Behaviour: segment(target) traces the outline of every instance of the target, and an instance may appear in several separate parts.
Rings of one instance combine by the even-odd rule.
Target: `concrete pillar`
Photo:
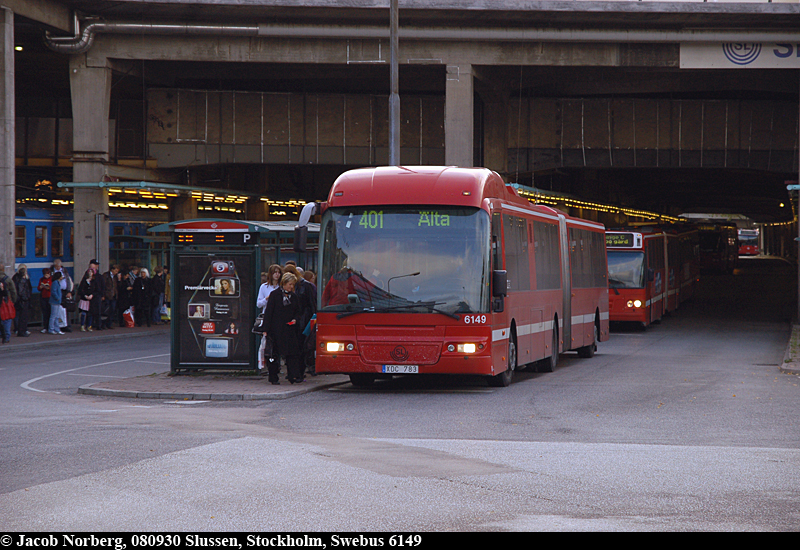
[[[251,198],[247,200],[246,207],[247,214],[246,219],[254,221],[269,221],[269,207],[267,203],[259,198]]]
[[[500,173],[505,173],[508,169],[508,102],[503,98],[494,96],[490,97],[484,96],[484,137],[483,141],[484,155],[484,166]]]
[[[198,218],[197,200],[189,196],[181,195],[170,200],[168,205],[169,217],[169,222],[194,219]]]
[[[10,276],[14,274],[15,260],[15,121],[14,36],[14,13],[3,7],[0,11],[0,75],[2,75],[2,94],[0,94],[0,257],[0,265],[5,266],[5,273]]]
[[[460,64],[458,65],[447,65],[446,72],[445,119],[445,165],[452,166],[470,167],[474,165],[474,90],[472,68],[471,64]]]
[[[111,69],[105,66],[87,66],[85,55],[73,55],[69,61],[73,122],[73,181],[77,183],[96,183],[103,180],[109,158],[109,114],[111,79]],[[75,253],[75,278],[79,280],[92,258],[96,258],[104,271],[109,265],[108,194],[105,188],[90,189],[75,189],[73,214]]]

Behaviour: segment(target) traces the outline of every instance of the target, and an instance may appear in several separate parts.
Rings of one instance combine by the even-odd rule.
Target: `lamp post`
[[[400,163],[400,106],[399,89],[398,58],[398,37],[399,13],[398,0],[390,0],[390,84],[389,113],[390,117],[389,126],[389,164],[397,167]]]

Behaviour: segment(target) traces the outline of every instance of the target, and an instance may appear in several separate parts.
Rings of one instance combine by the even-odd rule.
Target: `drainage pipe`
[[[739,30],[735,29],[713,30],[691,29],[686,30],[622,29],[595,30],[534,28],[520,29],[452,28],[417,28],[403,27],[398,30],[399,39],[407,40],[530,42],[543,42],[547,41],[570,42],[674,43],[687,42],[752,42],[795,43],[799,36],[797,30]],[[84,53],[90,49],[97,33],[151,35],[224,36],[273,37],[277,38],[390,39],[390,29],[386,27],[300,25],[274,25],[268,24],[246,25],[152,24],[145,23],[105,22],[92,21],[85,25],[82,31],[76,21],[76,34],[71,37],[56,37],[46,32],[45,43],[54,51],[70,54]]]

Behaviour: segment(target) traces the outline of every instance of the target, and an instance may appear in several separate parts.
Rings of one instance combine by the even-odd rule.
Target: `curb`
[[[800,325],[793,323],[790,336],[784,356],[783,361],[780,367],[780,371],[789,374],[800,375]]]
[[[276,389],[272,392],[254,393],[243,393],[196,392],[190,392],[177,390],[169,391],[138,390],[116,389],[96,387],[99,382],[78,387],[78,394],[108,397],[144,399],[170,399],[186,401],[242,401],[275,400],[286,399],[347,383],[343,379],[329,382],[317,384],[308,384],[285,390]]]

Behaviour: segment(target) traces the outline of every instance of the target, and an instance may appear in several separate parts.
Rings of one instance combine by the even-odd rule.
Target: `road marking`
[[[71,373],[68,375],[73,376],[95,377],[111,378],[115,378],[119,379],[126,378],[122,376],[104,375],[95,374],[95,375],[83,373]]]
[[[161,354],[156,355],[105,362],[61,371],[45,375],[31,379],[19,385],[24,389],[31,391],[42,393],[51,393],[51,392],[31,387],[31,384],[50,377],[66,374],[85,369],[108,365],[154,358],[167,356],[170,354]]]

